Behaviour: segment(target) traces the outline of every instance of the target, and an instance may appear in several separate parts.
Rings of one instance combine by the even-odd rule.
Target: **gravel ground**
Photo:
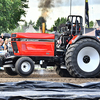
[[[40,69],[42,70],[36,70],[33,72],[34,73],[27,77],[22,77],[18,75],[16,76],[11,76],[7,75],[4,71],[0,71],[0,83],[11,82],[27,81],[25,80],[29,81],[45,81],[60,82],[70,83],[79,84],[89,82],[100,82],[100,78],[79,78],[65,77],[60,77],[60,76],[56,74],[57,73],[53,71],[55,70]]]

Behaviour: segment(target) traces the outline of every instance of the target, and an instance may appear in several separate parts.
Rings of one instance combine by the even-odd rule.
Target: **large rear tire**
[[[28,57],[22,57],[20,58],[16,61],[15,68],[17,72],[20,76],[29,76],[31,73],[32,75],[32,73],[34,69],[34,63],[32,59]]]
[[[58,75],[62,77],[70,77],[71,76],[67,70],[68,69],[64,69],[60,68],[60,65],[55,65],[55,70]]]
[[[4,70],[8,75],[15,76],[19,74],[12,69],[14,68],[9,67],[5,67]]]
[[[99,75],[100,73],[100,44],[96,41],[92,39],[83,39],[81,40],[80,40],[74,44],[69,47],[66,53],[66,55],[65,60],[67,69],[72,76],[75,77],[84,77],[86,78],[91,77],[95,77]]]

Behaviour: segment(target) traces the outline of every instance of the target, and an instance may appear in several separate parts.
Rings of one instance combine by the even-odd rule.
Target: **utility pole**
[[[71,10],[72,6],[72,0],[70,0],[70,14],[71,16],[71,12],[72,8]]]

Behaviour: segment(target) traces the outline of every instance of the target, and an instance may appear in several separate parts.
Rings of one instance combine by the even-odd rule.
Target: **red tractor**
[[[60,35],[61,36],[56,39],[54,38],[57,37],[57,34],[37,33],[12,33],[11,38],[12,38],[11,42],[12,42],[13,51],[15,56],[4,58],[1,59],[2,64],[5,69],[6,73],[10,75],[16,75],[18,74],[22,76],[27,76],[31,74],[34,70],[34,65],[36,64],[40,64],[42,68],[46,68],[48,66],[56,66],[57,75],[58,74],[61,76],[68,76],[70,75],[74,77],[86,77],[84,78],[91,77],[95,77],[99,75],[100,73],[100,44],[97,38],[93,36],[82,36],[83,30],[82,22],[83,20],[81,16],[70,15],[69,17],[68,15],[68,20],[65,26],[61,28],[61,32],[62,34],[59,33]]]

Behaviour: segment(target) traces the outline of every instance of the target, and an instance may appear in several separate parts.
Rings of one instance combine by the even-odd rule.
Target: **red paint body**
[[[78,35],[74,36],[73,37],[69,42],[68,44],[72,44],[74,40],[75,40]]]
[[[37,39],[54,39],[55,38],[54,34],[41,33],[11,33],[13,34],[17,34],[16,38],[24,38]]]
[[[16,34],[16,37],[12,37],[12,39],[15,38],[19,38],[24,39],[22,38],[27,39],[32,39],[32,41],[13,41],[11,42],[16,42],[17,43],[17,47],[19,52],[17,53],[14,52],[14,55],[19,56],[50,56],[50,57],[54,56],[54,41],[55,37],[54,34],[39,33],[13,33],[11,34]],[[36,40],[41,39],[41,41],[35,41],[36,38]],[[49,40],[54,40],[52,41],[47,41]],[[44,40],[46,41],[43,41]]]

